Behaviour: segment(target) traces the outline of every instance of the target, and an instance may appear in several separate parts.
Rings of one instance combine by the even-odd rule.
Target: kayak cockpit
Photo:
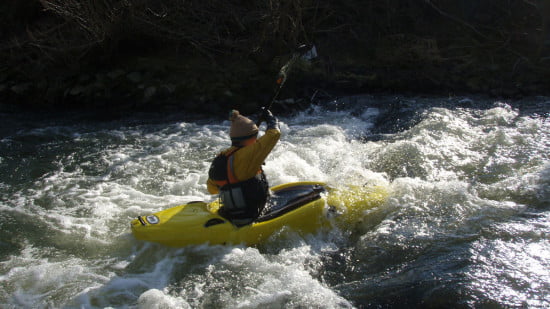
[[[273,192],[268,201],[265,208],[255,222],[262,222],[270,220],[274,218],[282,216],[282,215],[321,198],[321,194],[327,190],[322,185],[318,184],[308,184],[306,185],[300,185],[283,188]]]

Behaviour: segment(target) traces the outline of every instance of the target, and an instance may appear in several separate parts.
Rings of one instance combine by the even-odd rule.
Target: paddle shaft
[[[279,72],[279,76],[276,82],[279,85],[276,89],[275,93],[270,102],[262,107],[260,111],[260,116],[256,124],[258,127],[263,120],[262,113],[267,110],[270,110],[273,104],[278,97],[280,93],[282,88],[286,81],[288,73],[294,65],[296,61],[300,58],[304,58],[308,60],[315,58],[317,54],[315,46],[301,45],[293,54],[290,60],[281,68]],[[308,55],[306,58],[306,54]]]

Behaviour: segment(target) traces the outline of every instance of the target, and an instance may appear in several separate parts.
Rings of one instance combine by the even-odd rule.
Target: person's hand
[[[271,111],[265,107],[263,108],[262,109],[260,115],[260,121],[265,121],[267,126],[267,129],[273,129],[278,128],[278,122],[277,118],[273,115]]]
[[[267,121],[268,118],[273,117],[273,116],[270,110],[266,107],[262,107],[260,111],[260,121]]]

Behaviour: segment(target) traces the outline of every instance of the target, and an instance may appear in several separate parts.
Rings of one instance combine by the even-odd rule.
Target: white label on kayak
[[[147,222],[149,222],[151,224],[158,224],[160,220],[159,219],[156,215],[150,215],[146,217]]]

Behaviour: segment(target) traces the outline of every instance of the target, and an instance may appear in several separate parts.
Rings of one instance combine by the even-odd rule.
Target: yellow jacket
[[[268,129],[263,136],[258,139],[254,144],[245,147],[234,153],[234,175],[240,182],[251,178],[257,174],[265,160],[280,138],[281,132],[277,129]],[[207,188],[210,194],[219,194],[219,187],[215,184],[213,180],[209,178],[207,182]],[[233,146],[221,152],[226,154],[236,148]]]

